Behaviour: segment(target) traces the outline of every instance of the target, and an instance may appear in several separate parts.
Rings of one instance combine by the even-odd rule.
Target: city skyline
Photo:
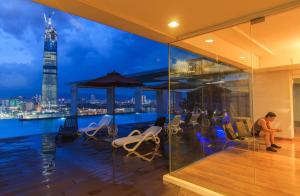
[[[167,46],[141,37],[137,36],[103,25],[39,5],[30,1],[24,0],[14,0],[0,4],[1,9],[0,18],[0,54],[2,58],[0,60],[0,76],[2,80],[0,82],[1,93],[0,98],[7,98],[16,96],[20,96],[30,97],[41,93],[43,54],[43,38],[44,24],[43,13],[54,13],[53,22],[59,34],[58,52],[59,66],[58,75],[59,97],[69,97],[70,88],[67,83],[78,80],[94,78],[115,70],[123,74],[127,74],[142,71],[167,67]],[[17,12],[19,17],[10,17],[6,20],[7,16],[16,16]]]

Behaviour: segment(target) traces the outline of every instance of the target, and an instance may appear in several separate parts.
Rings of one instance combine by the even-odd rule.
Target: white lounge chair
[[[170,125],[169,135],[170,133],[173,134],[177,134],[179,131],[182,132],[182,128],[180,127],[181,121],[181,115],[176,115],[172,121]]]
[[[156,155],[161,155],[157,153],[157,152],[160,142],[158,135],[161,131],[163,127],[156,126],[152,126],[142,133],[138,130],[134,130],[126,137],[116,139],[112,142],[112,146],[115,148],[123,147],[128,153],[127,156],[133,154],[139,157],[144,160],[148,161],[152,161]],[[156,147],[154,151],[149,153],[143,154],[143,155],[139,153],[136,151],[141,144],[146,141],[150,141],[151,140],[155,143]],[[129,145],[133,145],[133,147],[129,147]],[[148,157],[149,155],[153,155],[149,158]]]
[[[198,122],[198,118],[199,118],[201,114],[193,114],[190,120],[190,125],[191,123],[193,127],[200,124]]]
[[[108,131],[109,133],[110,125],[112,120],[112,116],[110,116],[106,115],[102,117],[98,124],[97,124],[94,122],[89,124],[88,127],[79,129],[79,132],[84,134],[90,137],[94,137],[99,131],[105,129],[105,127]]]

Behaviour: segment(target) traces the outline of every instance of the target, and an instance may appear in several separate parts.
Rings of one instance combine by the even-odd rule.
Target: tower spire
[[[49,14],[48,21],[48,25],[51,26],[52,25],[51,14]]]
[[[48,27],[52,26],[52,23],[51,14],[48,15],[48,19],[45,13],[44,14],[44,18],[46,26]]]

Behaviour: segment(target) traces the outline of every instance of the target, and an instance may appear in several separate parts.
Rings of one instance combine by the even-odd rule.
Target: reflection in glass
[[[222,150],[228,138],[225,125],[232,125],[233,135],[237,137],[237,130],[235,121],[242,118],[248,119],[251,115],[250,106],[249,83],[249,73],[231,65],[174,47],[170,47],[170,116],[176,118],[180,117],[181,120],[180,127],[183,131],[173,131],[169,132],[171,165],[171,172],[187,165],[206,156]]]

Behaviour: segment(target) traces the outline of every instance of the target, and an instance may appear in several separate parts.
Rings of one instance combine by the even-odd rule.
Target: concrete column
[[[107,88],[107,94],[106,92],[107,98],[107,114],[111,114],[115,113],[112,111],[114,111],[115,95],[115,88],[111,87],[112,88]]]
[[[138,113],[142,112],[142,101],[143,89],[141,87],[137,87],[139,88],[136,88],[135,95],[135,112]]]
[[[300,84],[297,83],[296,85],[294,82],[293,89],[293,101],[294,120],[296,125],[295,125],[296,127],[300,125]]]
[[[78,89],[76,85],[72,85],[71,90],[71,115],[76,116],[77,116],[77,99]]]

